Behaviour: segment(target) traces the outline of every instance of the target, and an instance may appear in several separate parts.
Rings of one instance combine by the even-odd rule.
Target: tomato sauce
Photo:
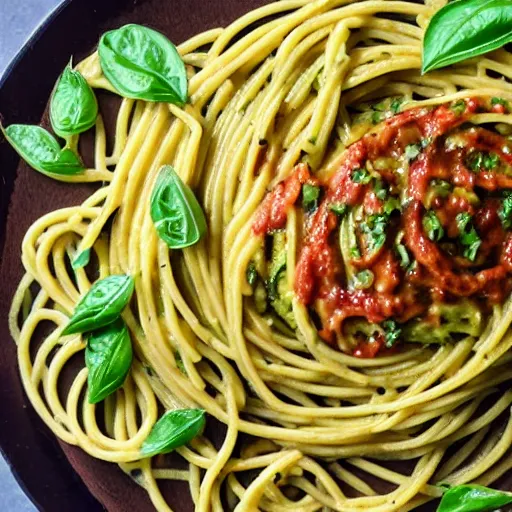
[[[375,325],[390,318],[402,323],[426,315],[430,305],[437,301],[454,301],[462,297],[470,298],[488,308],[490,304],[503,302],[512,289],[512,234],[505,228],[500,215],[504,189],[512,189],[512,151],[506,138],[484,128],[464,125],[474,112],[498,111],[490,102],[470,98],[453,105],[412,109],[392,117],[348,148],[341,157],[338,169],[323,183],[313,180],[305,164],[300,164],[289,178],[275,187],[264,199],[253,225],[254,234],[263,235],[284,227],[288,210],[297,202],[303,184],[314,182],[322,187],[322,200],[315,211],[308,216],[296,269],[294,291],[301,302],[314,309],[321,303],[322,325],[318,332],[325,341],[331,342],[341,333],[346,319],[360,317]],[[349,262],[343,261],[337,235],[341,220],[332,207],[339,204],[361,209],[361,217],[354,229],[358,246]],[[363,339],[352,352],[356,357],[374,357],[383,350],[384,342],[372,337],[372,343]],[[347,262],[357,272],[363,270],[372,272],[373,282],[359,290],[344,274]],[[394,168],[383,168],[382,161],[399,162]],[[397,252],[396,239],[399,234],[402,253]],[[462,219],[471,220],[462,227]]]

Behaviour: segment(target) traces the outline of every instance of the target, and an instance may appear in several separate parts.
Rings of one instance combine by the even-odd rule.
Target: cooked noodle
[[[123,99],[118,113],[113,153],[107,154],[107,134],[100,114],[95,127],[94,168],[67,181],[102,183],[83,204],[49,213],[34,223],[23,240],[22,259],[26,272],[14,298],[10,315],[11,332],[17,344],[20,370],[25,390],[41,418],[59,438],[102,460],[118,463],[125,472],[143,471],[137,482],[145,488],[157,510],[170,510],[158,486],[164,480],[187,480],[197,510],[342,511],[406,511],[442,494],[436,483],[493,482],[512,467],[509,451],[512,442],[511,389],[503,384],[511,381],[512,303],[495,306],[482,336],[440,346],[405,344],[401,351],[372,359],[356,358],[319,340],[305,307],[295,298],[292,309],[298,328],[296,332],[275,324],[275,319],[256,310],[244,272],[263,242],[252,230],[253,219],[268,190],[291,174],[298,161],[305,159],[314,172],[328,174],[346,147],[363,135],[346,107],[394,96],[405,97],[406,107],[431,106],[463,98],[499,96],[512,101],[512,55],[505,50],[421,77],[421,38],[430,15],[447,2],[307,0],[283,0],[250,12],[226,28],[203,33],[177,47],[188,67],[190,103],[183,107]],[[81,335],[59,336],[74,308],[93,280],[120,273],[135,276],[136,298],[122,315],[130,330],[137,358],[123,387],[105,401],[99,422],[97,407],[84,400],[88,369],[79,370],[64,400],[59,395],[62,371],[86,345]],[[154,231],[149,210],[150,194],[161,165],[170,163],[196,192],[208,220],[208,236],[184,251],[170,251]],[[139,448],[164,408],[201,407],[228,427],[220,447],[202,436],[177,451],[188,464],[187,470],[152,465],[151,459],[140,459]],[[291,208],[286,222],[288,282],[293,283],[298,238],[297,213]],[[95,53],[77,66],[93,87],[109,89]],[[71,270],[69,263],[78,251],[93,247],[95,268]],[[472,122],[512,124],[512,115],[476,115]],[[48,321],[54,327],[33,353],[36,329]],[[388,461],[409,461],[408,471],[397,471]],[[387,485],[387,493],[373,486],[376,479]],[[116,211],[114,223],[106,224]]]

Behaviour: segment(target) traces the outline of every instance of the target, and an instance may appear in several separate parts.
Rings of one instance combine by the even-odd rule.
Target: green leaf
[[[502,98],[497,97],[493,97],[491,100],[491,105],[493,106],[498,105],[502,105],[507,108],[509,107],[509,102],[506,100]]]
[[[205,411],[201,409],[180,409],[166,412],[157,422],[142,446],[140,452],[143,457],[150,457],[159,454],[163,454],[168,453],[188,443],[195,437],[201,433],[205,425]]]
[[[132,277],[127,275],[113,275],[94,283],[88,292],[81,300],[76,307],[70,321],[62,333],[64,335],[92,331],[109,324],[118,319],[122,311],[128,303],[134,291],[134,281]]]
[[[488,488],[478,485],[460,485],[449,489],[444,494],[436,512],[490,512],[512,503],[512,494]]]
[[[430,186],[434,192],[436,196],[444,198],[448,197],[451,192],[453,188],[451,184],[444,180],[439,179],[435,179],[430,182]]]
[[[83,164],[74,152],[67,148],[62,149],[56,139],[47,131],[39,126],[31,125],[22,125],[14,124],[2,130],[7,140],[24,160],[34,169],[53,178],[56,175],[69,176],[79,174],[83,172],[84,168]]]
[[[72,263],[72,267],[74,270],[85,267],[89,262],[90,260],[91,249],[86,249],[78,254],[73,260]]]
[[[385,343],[386,347],[391,348],[399,339],[402,333],[402,329],[398,327],[398,324],[393,320],[387,320],[382,323],[382,327],[384,328],[385,334]]]
[[[403,103],[405,99],[404,97],[397,97],[392,100],[392,101],[390,105],[390,109],[393,114],[396,115],[401,109]]]
[[[376,177],[373,181],[373,191],[378,199],[382,200],[386,199],[389,191],[382,179]]]
[[[311,210],[316,208],[320,194],[320,187],[316,186],[307,183],[302,186],[302,193],[303,207],[307,210]]]
[[[156,31],[140,25],[130,24],[104,34],[101,38],[98,49],[101,68],[106,77],[121,95],[130,98],[171,103],[179,105],[185,104],[188,98],[188,84],[185,66],[175,46],[163,35]]]
[[[473,225],[471,215],[465,211],[456,215],[456,220],[459,231],[459,240],[464,248],[463,252],[463,256],[471,261],[475,260],[479,248],[482,242]]]
[[[151,217],[159,237],[172,249],[179,249],[188,247],[197,243],[206,231],[206,221],[202,209],[192,191],[180,178],[174,169],[170,166],[163,166],[158,176],[152,193],[150,211]]]
[[[67,137],[87,131],[94,126],[98,113],[98,105],[94,92],[80,72],[72,69],[70,63],[65,69],[57,82],[52,95],[50,106],[50,118],[53,130],[58,135],[62,137]]]
[[[512,40],[512,33],[510,29],[512,22],[512,2],[505,0],[457,0],[450,3],[438,11],[433,17],[425,33],[423,47],[423,73],[471,58],[499,48]]]
[[[496,153],[482,152],[478,151],[474,151],[469,154],[467,160],[467,164],[470,169],[474,172],[479,172],[495,170],[499,166],[501,162],[500,157]]]
[[[439,241],[443,238],[444,234],[444,230],[435,212],[431,210],[426,212],[423,218],[423,227],[428,237],[432,241]]]
[[[465,113],[467,106],[466,101],[462,99],[455,102],[450,105],[450,108],[455,115],[459,117]]]
[[[123,320],[119,318],[114,322],[101,329],[95,331],[89,336],[85,352],[85,362],[89,371],[88,378],[88,401],[92,404],[98,403],[122,386],[130,369],[133,357],[131,340],[128,329]]]

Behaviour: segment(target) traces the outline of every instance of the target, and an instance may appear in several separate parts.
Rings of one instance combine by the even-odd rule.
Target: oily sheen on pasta
[[[31,226],[23,242],[22,259],[26,272],[13,301],[9,324],[18,348],[20,372],[28,396],[43,420],[60,439],[134,474],[158,511],[170,510],[160,489],[164,480],[185,480],[197,510],[408,511],[443,494],[437,484],[492,483],[512,467],[511,377],[512,249],[497,210],[500,194],[512,185],[511,115],[503,105],[512,98],[512,55],[504,50],[421,76],[421,41],[430,17],[447,2],[307,0],[283,0],[252,11],[227,27],[198,35],[178,46],[189,76],[189,102],[183,106],[122,99],[114,133],[106,133],[100,113],[95,126],[94,167],[67,180],[99,184],[83,204],[49,213]],[[64,399],[59,393],[62,373],[75,354],[84,351],[86,339],[79,334],[60,336],[76,305],[95,279],[123,273],[135,278],[135,294],[123,315],[134,345],[134,360],[125,384],[99,407],[84,399],[88,369],[80,369]],[[171,165],[194,192],[206,214],[207,232],[195,246],[173,251],[157,236],[150,214],[150,197],[162,165]],[[176,469],[164,455],[156,465],[138,451],[163,410],[198,407],[226,426],[222,443],[214,445],[204,433],[177,451],[188,469]],[[95,53],[77,66],[92,87],[112,90]],[[77,249],[92,248],[93,256],[87,268],[70,269]],[[34,353],[35,333],[40,323],[54,326]],[[112,154],[107,154],[107,137],[116,140]]]

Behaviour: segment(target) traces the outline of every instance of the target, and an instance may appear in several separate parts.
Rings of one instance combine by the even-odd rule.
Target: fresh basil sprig
[[[174,169],[168,165],[162,167],[156,181],[152,194],[150,204],[150,214],[159,237],[172,249],[178,249],[188,247],[197,243],[206,230],[206,222],[204,214],[193,192],[180,178]]]
[[[134,291],[134,281],[132,277],[127,275],[113,275],[94,283],[88,292],[77,305],[73,314],[68,324],[62,333],[64,335],[88,332],[105,326],[113,322],[118,319],[122,311],[128,303]]]
[[[168,453],[188,443],[195,437],[201,433],[205,424],[205,411],[201,409],[181,409],[166,412],[157,422],[144,442],[140,450],[141,454],[145,457]]]
[[[42,173],[51,177],[64,176],[70,176],[82,173],[85,169],[83,164],[75,153],[71,150],[67,148],[62,149],[56,139],[47,131],[41,127],[33,125],[27,125],[13,124],[2,130],[6,139],[24,160],[34,169]]]
[[[98,49],[100,63],[103,73],[120,94],[130,98],[171,103],[179,105],[183,105],[188,100],[188,84],[185,66],[175,46],[161,33],[141,25],[129,24],[118,29],[107,32],[101,38]]]
[[[95,404],[103,400],[117,389],[122,386],[131,366],[133,356],[131,340],[127,326],[119,317],[116,321],[99,330],[94,331],[88,338],[85,353],[85,362],[89,371],[88,378],[88,400],[90,404]]]
[[[488,488],[478,485],[460,485],[449,489],[445,492],[439,505],[437,512],[488,512],[499,509],[501,507],[512,503],[512,494]]]
[[[457,0],[447,4],[434,15],[425,33],[423,45],[423,73],[468,59],[499,48],[512,40],[512,32],[510,28],[512,23],[512,3],[508,0]]]
[[[64,70],[58,80],[53,92],[50,104],[50,119],[54,132],[58,135],[64,138],[87,131],[95,124],[98,113],[98,105],[94,92],[80,72],[72,68],[70,63]]]

